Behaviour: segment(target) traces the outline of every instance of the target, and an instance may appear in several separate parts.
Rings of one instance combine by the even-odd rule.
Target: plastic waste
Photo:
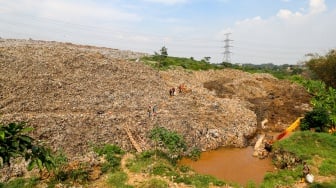
[[[314,176],[311,174],[307,174],[306,177],[307,182],[309,183],[313,183],[314,179]]]

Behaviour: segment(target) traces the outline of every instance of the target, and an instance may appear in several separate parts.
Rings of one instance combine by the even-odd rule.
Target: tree
[[[311,59],[305,62],[305,64],[312,72],[318,79],[320,79],[325,82],[327,86],[332,86],[330,87],[336,88],[336,50],[330,50],[325,56],[321,56],[317,54],[307,54],[306,56],[312,57],[311,58]]]
[[[168,50],[164,45],[160,50],[160,54],[162,58],[166,58],[168,55]]]
[[[210,63],[210,61],[211,57],[207,56],[203,58],[202,61],[207,62],[205,63]]]
[[[21,122],[21,123],[0,124],[0,157],[4,165],[10,166],[11,158],[22,157],[27,161],[29,161],[28,170],[32,170],[35,165],[41,170],[46,167],[48,171],[53,168],[54,164],[51,154],[50,150],[38,144],[34,144],[34,139],[27,135],[26,134],[33,130],[31,127],[26,127],[25,123]]]

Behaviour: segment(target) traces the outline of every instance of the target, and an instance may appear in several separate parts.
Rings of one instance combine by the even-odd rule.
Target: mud
[[[181,160],[180,164],[189,166],[197,172],[203,174],[207,174],[212,175],[218,178],[228,182],[237,182],[242,185],[246,185],[250,181],[252,181],[259,185],[262,182],[263,178],[267,172],[271,172],[275,170],[270,158],[268,158],[261,160],[257,158],[252,156],[253,152],[253,148],[251,147],[241,149],[235,148],[223,148],[216,150],[202,153],[200,158],[197,162],[189,159],[185,159]]]

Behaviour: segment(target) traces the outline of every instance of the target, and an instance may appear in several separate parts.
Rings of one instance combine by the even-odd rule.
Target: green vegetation
[[[193,147],[189,153],[188,156],[190,159],[195,160],[195,161],[199,159],[201,154],[201,150],[199,148],[195,147]]]
[[[325,56],[321,56],[317,54],[310,54],[306,55],[311,57],[311,59],[310,60],[305,62],[305,65],[308,67],[312,74],[310,75],[312,79],[313,78],[319,79],[323,81],[328,87],[331,87],[336,88],[336,50],[330,50]]]
[[[118,188],[132,188],[132,186],[126,184],[126,183],[128,179],[128,177],[126,173],[119,171],[120,172],[115,172],[109,175],[108,179],[108,183],[111,187]]]
[[[304,86],[307,90],[307,91],[313,95],[311,102],[315,109],[323,109],[327,111],[328,113],[328,119],[327,123],[326,123],[328,127],[335,126],[336,124],[336,89],[335,89],[331,87],[327,87],[323,82],[314,80],[307,80],[300,76],[292,76],[291,80]]]
[[[44,167],[49,171],[54,167],[54,162],[51,153],[50,149],[45,148],[45,147],[38,143],[34,143],[34,139],[27,135],[27,134],[34,129],[27,127],[25,123],[21,122],[21,123],[0,124],[0,157],[2,162],[5,165],[10,165],[10,158],[23,157],[26,161],[30,161],[28,165],[28,170],[32,170],[36,165],[41,172]],[[2,168],[3,164],[0,164]]]
[[[156,150],[159,150],[166,154],[170,160],[174,163],[176,163],[178,159],[182,157],[183,152],[187,150],[186,144],[182,136],[177,133],[173,131],[170,131],[163,127],[157,127],[153,129],[152,129],[149,134],[149,138],[153,140],[155,142]]]
[[[220,66],[212,64],[210,64],[209,59],[210,61],[210,57],[205,57],[200,61],[195,60],[193,57],[189,58],[174,57],[168,56],[168,49],[164,46],[160,49],[160,53],[154,52],[156,53],[152,56],[143,57],[142,59],[146,64],[150,65],[155,68],[157,68],[161,70],[165,70],[173,68],[179,66],[185,69],[194,70],[201,70],[218,69],[221,67]]]
[[[293,169],[279,170],[278,171],[274,173],[270,173],[266,174],[262,183],[260,186],[262,188],[276,187],[283,186],[287,186],[289,187],[293,186],[294,183],[299,181],[301,178],[302,172],[300,167],[297,167]]]
[[[296,75],[302,73],[302,71],[303,71],[301,67],[297,65],[290,65],[286,64],[282,65],[275,65],[271,63],[265,64],[256,65],[252,64],[244,64],[239,66],[237,65],[226,63],[225,62],[225,67],[228,67],[240,70],[247,72],[254,73],[268,73],[279,79],[285,79],[293,75]]]
[[[173,181],[177,183],[184,183],[188,185],[192,185],[196,187],[207,187],[211,184],[218,186],[221,186],[225,184],[224,182],[217,179],[211,176],[205,175],[199,175],[192,171],[189,167],[183,166],[176,166],[176,164],[167,159],[163,153],[161,153],[157,156],[155,156],[154,152],[150,152],[146,151],[139,154],[132,160],[128,161],[127,166],[131,172],[141,172],[168,178],[173,178]]]
[[[229,68],[236,69],[252,73],[268,73],[280,79],[285,79],[293,75],[301,74],[305,70],[299,65],[291,65],[287,64],[281,65],[275,65],[271,63],[257,65],[251,64],[244,64],[240,65],[227,62],[223,62],[219,64],[211,64],[210,61],[211,57],[207,56],[200,60],[196,60],[192,57],[188,58],[168,56],[168,50],[165,46],[160,49],[160,53],[156,52],[152,56],[148,56],[141,58],[145,63],[155,68],[162,70],[172,69],[176,67],[181,67],[188,70],[201,70],[220,69]]]
[[[194,58],[189,58],[173,57],[169,56],[165,58],[162,58],[162,56],[156,55],[152,56],[149,56],[141,58],[145,63],[150,65],[161,70],[165,70],[173,68],[178,66],[189,70],[203,70],[216,69],[220,69],[220,66],[206,62],[205,60],[198,61],[193,59]]]
[[[142,188],[168,188],[169,186],[167,182],[163,180],[155,178],[151,179],[150,180],[145,182],[138,187]]]
[[[319,175],[333,177],[336,172],[335,166],[336,162],[336,149],[336,137],[331,135],[327,133],[319,133],[307,131],[302,131],[298,132],[295,132],[292,136],[288,138],[275,143],[273,147],[275,151],[277,149],[289,152],[300,158],[301,160],[306,161],[309,165],[317,168],[318,169],[310,171],[315,175]],[[275,187],[280,185],[291,186],[301,178],[302,172],[302,166],[299,165],[290,169],[277,170],[277,172],[268,174],[265,177],[261,187]],[[334,179],[334,183],[329,183],[330,187],[336,187],[335,178]],[[315,186],[317,184],[311,184]]]
[[[328,132],[327,126],[328,120],[329,122],[329,117],[328,113],[325,109],[320,107],[321,108],[315,108],[311,111],[307,113],[306,113],[304,118],[301,122],[300,126],[301,130],[307,130],[314,129],[318,132]]]
[[[8,182],[9,183],[0,183],[0,188],[32,188],[36,187],[39,181],[37,178],[26,178],[28,179],[22,178],[17,178],[13,180]]]
[[[100,148],[99,147],[95,147],[94,150],[98,155],[103,156],[106,160],[107,162],[103,164],[102,169],[103,172],[119,170],[121,161],[121,157],[126,153],[118,146],[108,144]]]
[[[89,177],[91,169],[92,171],[90,164],[82,162],[76,165],[76,167],[69,167],[69,160],[63,152],[59,152],[55,157],[55,166],[54,175],[49,182],[49,186],[52,187],[59,183],[62,183],[66,185],[71,185],[75,183],[86,184],[89,182]],[[101,147],[94,147],[94,151],[100,156],[104,156],[106,162],[102,164],[101,169],[102,173],[113,172],[111,173],[116,173],[120,172],[121,156],[125,153],[120,147],[113,145],[108,144]]]

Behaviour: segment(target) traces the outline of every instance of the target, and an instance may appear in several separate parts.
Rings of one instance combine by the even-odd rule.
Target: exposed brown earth
[[[24,40],[7,40],[1,39],[0,44],[0,114],[1,122],[22,121],[27,121],[30,126],[34,127],[33,137],[43,141],[55,150],[63,149],[69,156],[80,156],[87,152],[92,144],[98,144],[111,143],[116,144],[127,150],[134,149],[124,129],[127,125],[135,140],[144,148],[150,148],[151,143],[146,134],[155,126],[162,126],[182,134],[190,147],[195,146],[205,150],[213,149],[223,146],[245,147],[258,132],[273,130],[282,130],[309,109],[310,96],[302,87],[283,80],[279,80],[268,74],[252,74],[232,69],[193,72],[180,69],[165,71],[158,71],[140,62],[134,60],[146,54],[65,43]],[[169,89],[173,87],[177,88],[183,82],[190,92],[186,93],[177,93],[174,97],[169,97]],[[149,118],[147,112],[148,106],[157,104],[158,112],[156,116]],[[260,122],[268,118],[268,123],[262,128]]]

